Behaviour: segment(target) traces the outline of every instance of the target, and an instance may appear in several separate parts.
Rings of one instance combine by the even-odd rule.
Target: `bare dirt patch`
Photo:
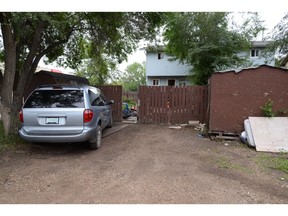
[[[132,124],[104,138],[100,150],[92,151],[84,144],[52,144],[32,145],[28,149],[2,153],[0,160],[0,203],[108,203],[114,203],[118,204],[131,203],[163,204],[178,203],[192,204],[197,203],[230,203],[239,204],[262,203],[288,203],[288,177],[286,173],[271,168],[263,158],[276,156],[274,154],[257,152],[238,142],[217,142],[197,136],[198,132],[191,128],[183,128],[179,130],[172,130],[166,126],[152,125]]]

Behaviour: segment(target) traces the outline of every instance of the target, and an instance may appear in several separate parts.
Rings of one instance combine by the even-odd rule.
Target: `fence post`
[[[171,118],[172,114],[170,106],[170,102],[168,98],[167,103],[167,118],[168,116],[167,120],[167,124],[170,125],[171,123]]]

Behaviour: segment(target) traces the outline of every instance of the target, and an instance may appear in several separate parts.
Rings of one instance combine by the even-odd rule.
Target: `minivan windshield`
[[[30,96],[26,102],[24,106],[24,108],[84,108],[84,104],[83,91],[81,90],[35,90]]]

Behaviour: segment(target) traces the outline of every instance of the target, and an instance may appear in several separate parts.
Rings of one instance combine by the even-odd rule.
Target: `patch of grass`
[[[250,171],[246,168],[248,167],[243,166],[243,165],[232,162],[228,157],[222,156],[216,160],[216,163],[219,168],[230,169],[231,169],[243,172],[248,172]]]
[[[287,174],[288,174],[288,153],[286,152],[281,152],[283,153],[267,154],[262,154],[257,158],[257,162],[263,166],[266,167],[273,169],[279,170]]]
[[[4,129],[2,121],[0,121],[0,152],[2,152],[6,150],[15,150],[20,148],[27,147],[28,145],[28,143],[24,141],[20,138],[18,134],[16,134],[5,136],[4,133]]]

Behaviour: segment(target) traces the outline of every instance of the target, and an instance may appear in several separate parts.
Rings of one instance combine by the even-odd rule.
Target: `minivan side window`
[[[94,106],[104,106],[105,104],[101,97],[99,95],[92,103],[91,105]]]
[[[105,103],[101,97],[100,94],[102,93],[100,92],[96,89],[89,89],[88,94],[89,92],[89,97],[91,105],[94,106],[104,106],[105,104]]]
[[[96,89],[93,88],[89,89],[88,93],[89,93],[90,102],[92,106],[104,106],[108,104],[108,102],[106,98],[100,90],[95,88]]]
[[[108,100],[107,99],[104,95],[102,92],[100,96],[106,106],[108,104]]]
[[[90,88],[88,92],[89,94],[89,99],[92,106],[96,106],[94,105],[95,103],[95,101],[97,97],[99,97],[99,95],[97,95],[94,91],[93,92]]]

